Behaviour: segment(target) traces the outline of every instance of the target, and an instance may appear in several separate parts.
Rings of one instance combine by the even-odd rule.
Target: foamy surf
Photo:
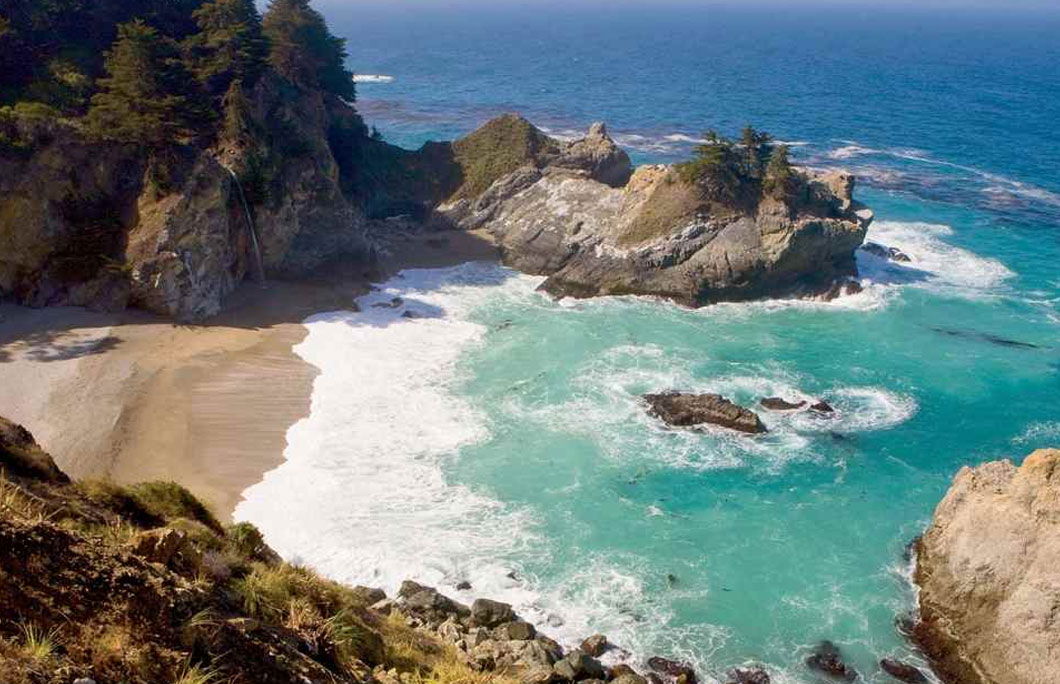
[[[606,629],[636,657],[639,621],[645,616],[663,626],[670,616],[651,606],[638,576],[603,558],[550,582],[524,571],[521,562],[548,553],[548,541],[539,535],[533,512],[497,501],[486,493],[447,481],[443,467],[464,448],[491,437],[485,418],[452,390],[461,379],[460,356],[481,342],[489,327],[470,320],[470,314],[485,301],[512,297],[529,302],[541,296],[533,292],[538,280],[489,264],[467,264],[454,268],[405,271],[358,300],[359,312],[332,312],[312,316],[304,322],[309,335],[294,351],[321,371],[313,386],[310,415],[289,428],[285,462],[245,492],[232,517],[257,524],[270,545],[289,561],[306,564],[336,581],[382,587],[393,595],[404,579],[416,579],[467,603],[480,596],[506,601],[543,631],[569,646],[596,630]],[[466,580],[472,590],[456,588]]]
[[[917,222],[877,221],[870,228],[867,241],[898,248],[912,259],[907,263],[892,262],[860,249],[857,255],[859,271],[870,283],[921,286],[951,293],[979,296],[999,287],[1016,274],[997,259],[984,257],[951,244],[946,240],[955,234],[953,229],[945,225]]]

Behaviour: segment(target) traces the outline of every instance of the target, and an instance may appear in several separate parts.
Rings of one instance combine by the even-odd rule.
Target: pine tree
[[[774,198],[783,200],[792,194],[796,179],[796,175],[789,161],[789,148],[785,145],[778,145],[772,152],[764,173],[763,190],[766,194]]]
[[[773,150],[772,137],[766,133],[757,131],[749,125],[743,129],[740,143],[742,147],[743,157],[743,176],[752,179],[760,179],[771,155]]]
[[[269,49],[261,31],[261,18],[252,0],[210,0],[192,14],[200,31],[187,39],[185,44],[189,52],[195,75],[211,95],[219,96],[224,93],[233,81],[240,80],[245,84],[252,84],[261,71]]]
[[[678,165],[677,169],[680,175],[686,182],[700,186],[716,199],[723,200],[731,200],[734,196],[741,179],[741,164],[732,141],[720,135],[716,131],[708,130],[704,135],[706,141],[695,148],[693,159]]]
[[[309,0],[271,0],[263,19],[263,31],[270,44],[269,62],[280,75],[296,85],[307,89],[320,88],[352,102],[356,96],[351,72],[345,67],[346,52],[345,40],[331,35],[322,16],[309,6]]]
[[[175,43],[144,22],[136,20],[119,26],[117,39],[105,57],[104,68],[107,76],[98,80],[100,92],[93,96],[88,118],[90,130],[103,138],[153,145],[168,142],[187,134],[191,108],[188,104],[186,78]]]

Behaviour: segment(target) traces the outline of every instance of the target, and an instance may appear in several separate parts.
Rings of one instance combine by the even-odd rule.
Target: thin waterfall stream
[[[255,264],[257,268],[256,279],[260,284],[265,285],[265,273],[263,259],[256,231],[242,185],[237,175],[232,169],[225,167],[235,183],[247,226],[251,239],[251,243],[255,258]]]

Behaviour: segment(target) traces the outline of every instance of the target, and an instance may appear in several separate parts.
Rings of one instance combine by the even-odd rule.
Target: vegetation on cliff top
[[[229,102],[231,90],[252,85],[267,67],[296,87],[321,90],[352,102],[355,96],[352,74],[345,68],[345,41],[330,34],[322,16],[309,6],[309,0],[273,0],[262,18],[251,0],[105,0],[99,3],[82,0],[16,0],[0,9],[0,143],[16,146],[27,119],[52,118],[86,122],[88,130],[97,137],[151,146],[194,138],[210,139],[218,133],[218,120],[230,128],[232,114],[219,118],[213,112]]]
[[[729,139],[713,130],[705,132],[705,142],[695,147],[693,159],[677,165],[677,170],[683,181],[701,188],[711,200],[728,204],[739,205],[758,199],[762,194],[780,200],[788,198],[794,189],[795,176],[788,159],[788,148],[784,145],[776,145],[771,135],[746,126],[739,140]]]
[[[70,483],[26,431],[0,417],[0,678],[7,684],[65,683],[87,676],[99,683],[228,682],[235,684],[306,681],[361,682],[369,678],[401,684],[484,684],[504,678],[473,671],[458,659],[452,648],[407,626],[404,620],[367,609],[375,592],[338,585],[305,568],[283,563],[248,522],[224,528],[196,498],[178,484],[157,482],[127,488],[104,482]]]

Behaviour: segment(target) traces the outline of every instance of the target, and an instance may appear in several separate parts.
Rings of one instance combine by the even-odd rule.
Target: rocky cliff
[[[853,178],[846,174],[798,174],[800,191],[784,201],[763,196],[737,208],[710,201],[669,166],[636,168],[598,123],[579,141],[554,140],[517,115],[499,117],[462,139],[407,151],[370,138],[354,109],[336,96],[295,87],[268,71],[247,94],[240,131],[227,131],[208,147],[187,145],[149,152],[133,146],[89,141],[73,126],[57,126],[35,139],[32,153],[0,153],[0,293],[32,306],[70,304],[117,310],[129,304],[179,319],[200,320],[220,311],[227,295],[246,277],[257,276],[259,253],[265,277],[300,278],[336,261],[361,272],[372,271],[377,243],[396,218],[421,230],[488,228],[497,238],[507,264],[524,272],[549,275],[544,288],[555,295],[650,294],[692,305],[827,292],[856,273],[854,251],[863,240],[872,213],[852,200]],[[251,221],[240,202],[247,197]]]
[[[873,213],[853,200],[853,177],[842,173],[822,175],[798,172],[800,191],[783,201],[766,196],[753,198],[752,206],[728,206],[708,199],[699,188],[683,180],[672,166],[646,166],[633,170],[626,155],[615,145],[602,125],[595,125],[584,139],[567,143],[553,141],[537,131],[538,148],[555,150],[551,156],[531,155],[511,172],[495,174],[493,182],[476,197],[457,195],[437,208],[438,219],[465,228],[487,228],[498,238],[506,263],[520,270],[549,276],[543,288],[554,295],[581,297],[615,294],[657,295],[691,306],[780,296],[821,295],[857,273],[854,252],[862,243]]]
[[[117,310],[130,304],[178,319],[202,319],[220,311],[226,296],[256,267],[255,238],[259,244],[266,276],[301,277],[330,261],[347,258],[369,266],[372,252],[365,231],[365,219],[354,190],[355,156],[368,133],[354,110],[338,98],[318,91],[301,90],[268,72],[247,95],[245,133],[221,139],[208,148],[186,145],[148,152],[135,146],[90,141],[75,128],[58,124],[35,140],[33,153],[0,153],[0,292],[32,306],[70,304]],[[256,235],[245,217],[236,178],[242,179]]]
[[[931,526],[919,542],[915,579],[920,588],[920,620],[914,633],[944,679],[955,684],[1060,684],[1060,450],[1039,450],[1028,456],[1019,468],[1008,461],[993,462],[974,468],[962,468],[935,513]]]

